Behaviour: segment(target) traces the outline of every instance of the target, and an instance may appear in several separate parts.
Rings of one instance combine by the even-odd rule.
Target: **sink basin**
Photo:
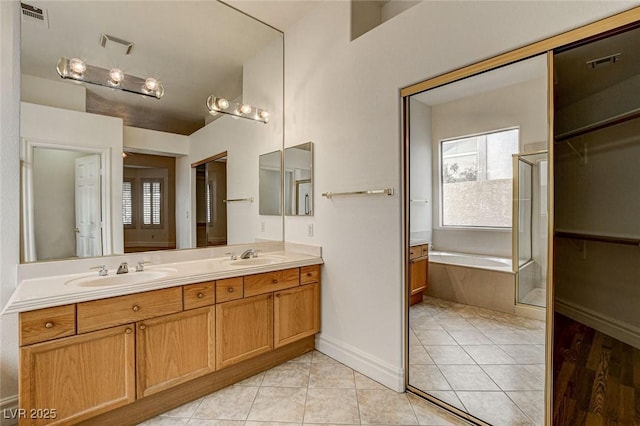
[[[242,259],[232,260],[228,261],[228,264],[234,266],[257,266],[268,265],[282,262],[284,260],[284,256],[270,255],[266,255],[255,258]]]
[[[92,275],[74,279],[67,281],[65,284],[69,286],[86,287],[103,287],[125,285],[133,285],[155,280],[163,278],[177,270],[174,269],[166,268],[164,269],[159,269],[147,270],[140,272],[130,272],[125,274],[102,276],[103,277]]]

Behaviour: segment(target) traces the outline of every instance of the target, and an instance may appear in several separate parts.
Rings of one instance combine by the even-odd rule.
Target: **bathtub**
[[[505,272],[512,272],[512,262],[510,258],[504,258],[479,255],[462,253],[446,252],[433,251],[429,253],[429,259],[430,263],[434,263],[452,265],[457,265],[467,267],[493,270]]]
[[[515,304],[516,276],[511,267],[511,259],[462,253],[442,252],[435,251],[429,253],[428,286],[425,293],[426,295],[512,314],[515,313]]]

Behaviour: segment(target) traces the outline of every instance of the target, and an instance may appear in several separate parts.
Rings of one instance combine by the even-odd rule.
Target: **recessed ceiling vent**
[[[619,62],[621,59],[621,53],[617,53],[608,56],[595,59],[586,62],[586,64],[589,69],[593,69],[598,68],[603,66],[612,65]]]
[[[124,55],[130,54],[133,47],[135,43],[114,36],[102,33],[100,37],[100,44],[102,47]]]
[[[46,9],[42,9],[29,5],[25,3],[21,3],[22,18],[26,21],[41,25],[47,28],[49,27],[48,16]]]

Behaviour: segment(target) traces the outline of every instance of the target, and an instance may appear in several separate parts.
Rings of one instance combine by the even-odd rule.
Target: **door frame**
[[[410,211],[409,194],[409,118],[410,96],[434,88],[538,55],[546,54],[548,70],[548,142],[553,141],[553,53],[555,49],[638,24],[640,20],[640,7],[635,7],[628,10],[510,51],[413,84],[400,89],[402,138],[401,143],[401,178],[402,192],[401,196],[402,246],[401,256],[402,274],[402,300],[403,306],[402,329],[404,356],[405,388],[462,417],[474,422],[479,421],[466,413],[449,406],[435,398],[409,385],[409,343],[408,339],[409,325],[409,298],[410,274],[408,266],[409,258],[409,217]],[[553,215],[549,214],[547,287],[545,382],[545,424],[551,424],[552,416],[552,375],[553,311],[554,290],[553,275]],[[548,210],[553,212],[553,167],[548,167]],[[554,156],[553,143],[548,143],[548,159],[549,165],[553,164]]]
[[[35,239],[33,217],[33,166],[34,148],[56,149],[60,150],[81,152],[89,154],[99,154],[101,158],[101,217],[102,250],[103,256],[112,254],[112,219],[110,215],[112,205],[111,174],[111,147],[89,147],[65,144],[55,141],[32,138],[21,138],[21,152],[20,156],[21,172],[21,204],[22,216],[21,237],[22,249],[20,254],[22,262],[38,261],[35,246]]]

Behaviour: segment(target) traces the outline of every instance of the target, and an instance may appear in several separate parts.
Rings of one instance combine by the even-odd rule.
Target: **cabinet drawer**
[[[20,346],[36,343],[63,337],[71,336],[76,333],[76,308],[74,304],[61,306],[20,313],[19,317],[20,327]]]
[[[256,295],[281,290],[297,286],[300,283],[299,268],[290,269],[246,276],[244,279],[244,296],[248,297]]]
[[[307,284],[321,281],[320,280],[320,265],[313,265],[300,268],[300,284]]]
[[[178,312],[182,310],[182,287],[177,287],[99,300],[80,303],[77,306],[77,325],[78,333],[82,333],[137,321],[157,316]]]
[[[183,286],[183,295],[184,309],[187,310],[211,305],[215,304],[215,281],[209,281]]]
[[[234,300],[240,299],[244,297],[243,290],[243,277],[232,278],[219,280],[216,281],[216,286],[215,290],[217,303],[221,303]]]
[[[428,257],[429,249],[429,248],[428,244],[426,244],[421,246],[421,256],[424,257]]]
[[[410,260],[412,260],[414,259],[422,256],[422,251],[421,246],[412,246],[410,247],[409,256]]]

